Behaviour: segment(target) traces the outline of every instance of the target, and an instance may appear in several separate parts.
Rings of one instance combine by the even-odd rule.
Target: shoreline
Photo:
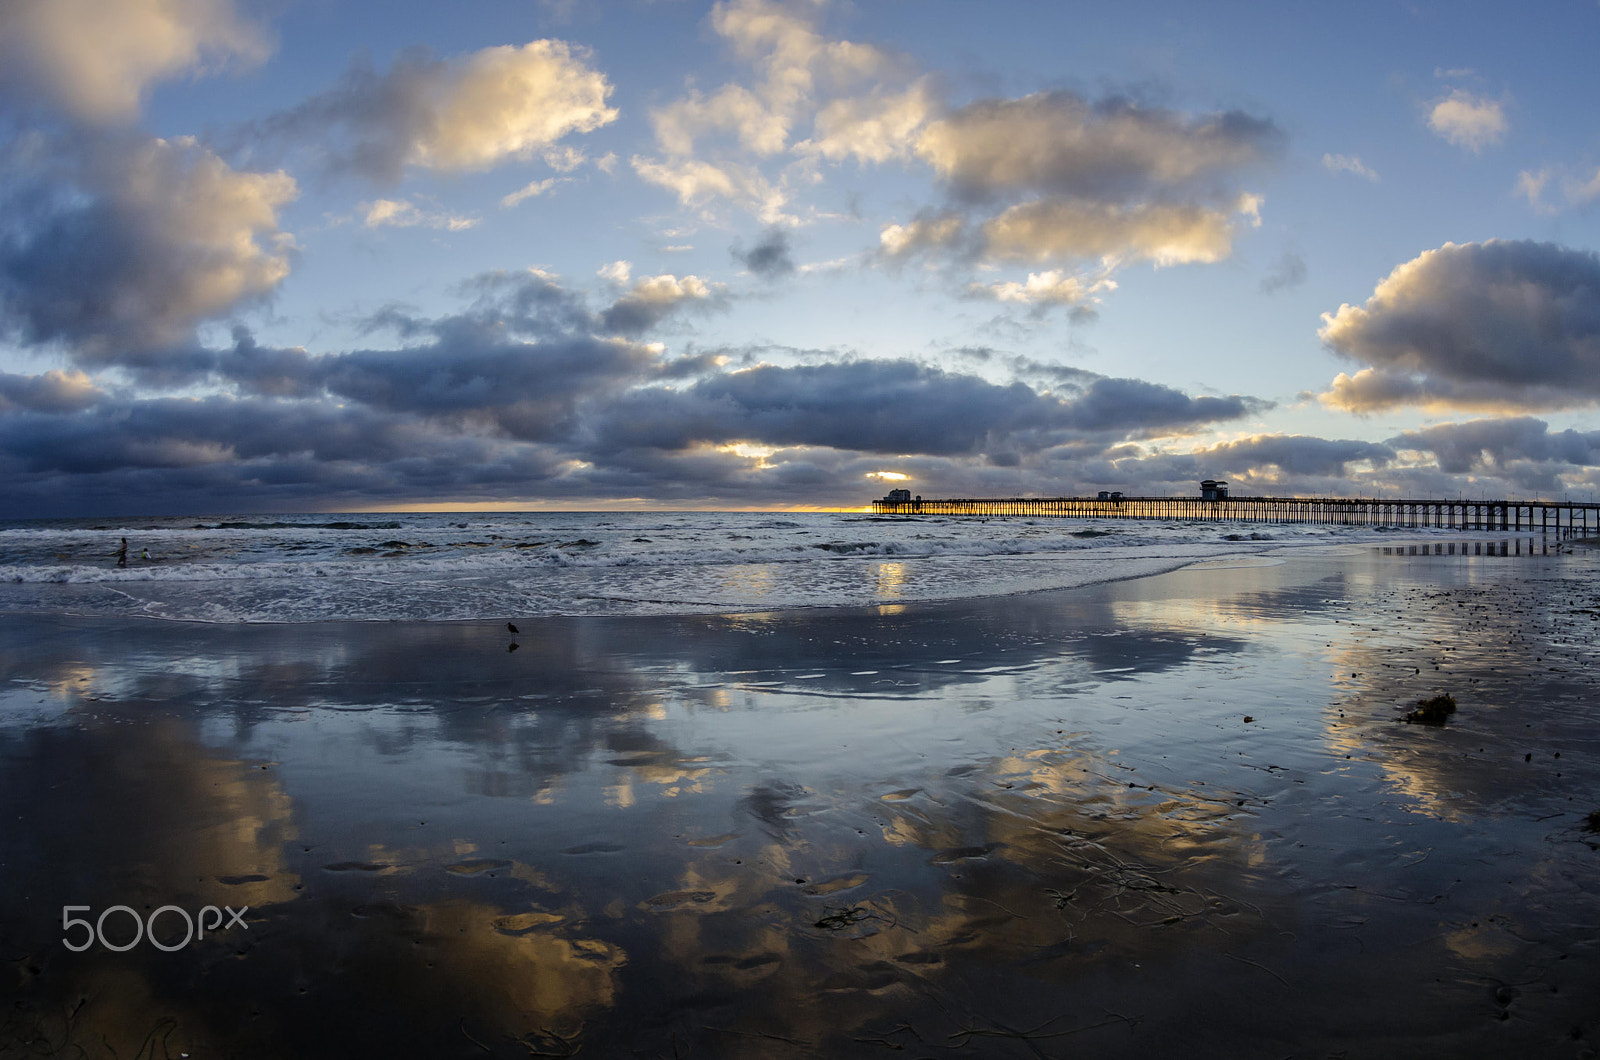
[[[384,624],[493,622],[520,618],[678,617],[693,615],[747,615],[956,604],[972,600],[1012,598],[1059,591],[1074,591],[1098,585],[1161,576],[1185,569],[1204,568],[1216,562],[1297,555],[1356,554],[1389,547],[1389,533],[1410,537],[1415,542],[1448,545],[1453,556],[1456,544],[1478,546],[1500,544],[1502,551],[1515,540],[1517,555],[1522,555],[1522,543],[1527,542],[1527,557],[1535,556],[1534,541],[1540,542],[1539,555],[1550,555],[1585,543],[1530,533],[1472,532],[1463,541],[1457,537],[1464,532],[1408,528],[1381,528],[1357,541],[1286,541],[1263,537],[1253,542],[1258,548],[1231,553],[1225,550],[1248,539],[1196,543],[1224,549],[1221,554],[1198,557],[1152,557],[1149,568],[1095,577],[1071,584],[959,593],[955,595],[901,598],[888,597],[872,602],[860,600],[744,606],[682,600],[654,600],[638,597],[617,598],[579,594],[572,599],[666,606],[677,610],[608,611],[543,613],[510,607],[494,614],[440,618],[399,615],[380,617],[342,616],[284,619],[243,617],[211,618],[143,612],[113,612],[60,604],[31,610],[0,603],[0,615],[22,616],[73,615],[86,618],[117,617],[202,625],[289,625],[350,622]],[[1051,551],[990,556],[957,554],[942,556],[868,554],[830,561],[894,566],[955,561],[972,562],[1041,561],[1058,565],[1106,559],[1089,548],[1080,553]],[[108,591],[150,607],[155,598],[137,596],[113,583],[66,582],[26,583],[30,585],[58,587],[72,586],[76,591]],[[130,587],[193,586],[211,579],[129,580]],[[218,589],[265,588],[233,579],[216,580]],[[759,570],[771,561],[712,565],[707,571],[746,565]],[[439,588],[432,580],[427,580],[428,589]]]
[[[1388,556],[1364,551],[952,602],[717,615],[523,618],[515,653],[499,621],[226,625],[29,616],[1,618],[0,810],[19,823],[0,837],[8,878],[0,929],[14,1000],[0,1043],[43,1038],[132,1053],[162,1019],[170,1051],[338,1055],[351,1043],[466,1056],[687,1047],[710,1056],[875,1055],[889,1044],[933,1054],[1032,1055],[1024,1031],[1105,1055],[1249,1056],[1304,1052],[1591,1056],[1600,1025],[1587,1002],[1600,988],[1600,842],[1581,823],[1600,804],[1594,556]],[[148,950],[70,954],[59,944],[61,904],[196,905],[251,905],[250,934],[167,955]],[[1461,708],[1442,728],[1403,724],[1399,713],[1436,688],[1455,691]],[[52,1015],[67,995],[90,999],[74,1025]],[[242,997],[258,1012],[242,1030],[227,1015]]]

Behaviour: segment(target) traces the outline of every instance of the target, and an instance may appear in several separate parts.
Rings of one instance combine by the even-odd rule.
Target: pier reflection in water
[[[0,1040],[97,1055],[340,1055],[730,1055],[1052,1055],[1066,1044],[1105,1055],[1148,1055],[1180,1042],[1223,1056],[1240,1043],[1436,1042],[1465,1056],[1487,1045],[1539,1048],[1585,1024],[1600,913],[1567,797],[1600,778],[1593,756],[1524,763],[1524,745],[1592,747],[1592,646],[1553,623],[1536,645],[1483,638],[1496,594],[1538,579],[1547,604],[1595,573],[1569,556],[1534,569],[1471,553],[1459,566],[1326,557],[945,606],[677,619],[520,620],[520,651],[508,654],[500,624],[213,627],[58,619],[0,623],[3,946],[10,999]],[[59,943],[61,905],[154,907],[249,904],[249,927],[174,951],[69,952]],[[1471,724],[1430,733],[1395,723],[1394,709],[1446,679],[1459,690]],[[1541,676],[1539,717],[1518,714],[1530,650],[1563,666]],[[1506,1026],[1490,983],[1516,980],[1524,1019]],[[1450,589],[1450,606],[1418,605]]]
[[[1496,540],[1450,541],[1437,541],[1399,545],[1374,546],[1374,552],[1386,556],[1501,556],[1549,556],[1571,551],[1571,546],[1565,544],[1562,540],[1543,535],[1534,535]]]

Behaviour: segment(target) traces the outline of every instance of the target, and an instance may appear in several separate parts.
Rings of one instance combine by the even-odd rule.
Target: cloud
[[[1589,174],[1575,174],[1562,167],[1545,167],[1537,171],[1525,170],[1519,173],[1514,193],[1525,198],[1536,212],[1552,215],[1560,213],[1563,209],[1588,207],[1600,199],[1600,168]],[[1561,190],[1564,203],[1560,204],[1546,200],[1543,195],[1553,179]]]
[[[1117,283],[1103,276],[1071,276],[1057,269],[1038,273],[1029,273],[1024,282],[1006,281],[988,284],[973,283],[968,286],[967,294],[972,297],[1026,305],[1041,311],[1053,306],[1083,307],[1098,301],[1095,295],[1100,292],[1115,289]]]
[[[752,273],[765,279],[772,280],[791,274],[797,269],[791,253],[789,237],[783,229],[775,227],[767,230],[756,244],[747,250],[736,244],[731,251],[733,258]]]
[[[284,173],[238,172],[191,138],[132,141],[118,139],[68,146],[14,168],[0,207],[9,218],[0,242],[0,316],[9,330],[27,344],[63,342],[92,362],[187,341],[197,323],[224,317],[271,294],[289,273],[294,240],[279,228],[278,212],[298,194],[294,180]]]
[[[582,297],[538,272],[481,274],[464,286],[479,297],[466,311],[437,318],[419,318],[391,309],[369,321],[371,329],[393,331],[407,344],[399,348],[359,350],[313,357],[300,350],[269,350],[258,347],[246,332],[236,332],[234,349],[215,356],[210,370],[245,394],[313,399],[324,396],[385,413],[410,415],[440,421],[468,433],[488,432],[527,441],[554,438],[572,426],[579,400],[610,393],[655,377],[659,350],[596,332],[624,330],[589,312]],[[674,310],[674,292],[687,299],[700,283],[696,278],[650,277],[640,281],[629,295],[649,308],[635,311],[652,319],[619,321],[639,331]]]
[[[84,371],[0,376],[0,472],[7,480],[5,504],[37,515],[69,508],[82,495],[147,511],[319,507],[432,499],[633,498],[834,502],[854,499],[886,454],[913,472],[1004,494],[1025,491],[1042,474],[1063,482],[1133,439],[1184,435],[1253,414],[1268,406],[1249,397],[1194,397],[1161,385],[974,351],[989,367],[1024,372],[1041,382],[1005,384],[909,361],[837,360],[838,354],[789,350],[787,357],[832,358],[799,366],[752,363],[763,350],[703,350],[669,358],[661,346],[623,337],[685,309],[715,307],[725,295],[719,286],[692,276],[636,276],[620,261],[603,270],[617,297],[601,308],[541,270],[485,273],[457,286],[468,304],[458,312],[432,318],[389,307],[366,321],[368,335],[393,334],[395,343],[326,354],[263,346],[237,325],[231,347],[170,350],[142,382],[187,388],[185,396],[150,396],[138,386],[103,387]]]
[[[1379,175],[1363,163],[1358,156],[1325,153],[1322,158],[1322,165],[1331,172],[1347,172],[1375,183],[1380,181]]]
[[[402,54],[385,74],[363,65],[350,69],[339,86],[290,110],[235,132],[242,144],[270,138],[321,151],[328,167],[384,182],[396,182],[407,166],[452,173],[488,170],[511,159],[530,159],[569,134],[590,132],[617,119],[618,112],[606,104],[613,87],[602,73],[588,65],[588,53],[559,40],[537,40],[521,46],[496,46],[444,61],[419,48]]]
[[[1546,168],[1536,172],[1527,170],[1520,172],[1515,188],[1515,193],[1524,197],[1535,211],[1542,213],[1557,213],[1558,209],[1543,202],[1543,194],[1552,174],[1550,169]],[[1599,174],[1596,180],[1600,180]]]
[[[798,150],[834,161],[851,158],[865,164],[878,164],[911,156],[919,132],[940,107],[929,79],[921,78],[903,91],[875,90],[865,95],[841,98],[830,101],[817,112],[812,138],[796,146]]]
[[[1447,96],[1435,101],[1428,112],[1428,125],[1438,135],[1452,144],[1478,153],[1485,147],[1498,145],[1504,138],[1509,128],[1502,103],[1476,96],[1464,89],[1455,89]]]
[[[929,165],[949,197],[943,206],[924,209],[912,220],[880,229],[879,260],[892,264],[919,256],[953,269],[1012,263],[1040,268],[1028,278],[964,283],[969,296],[985,291],[1002,300],[1037,307],[1044,302],[1043,275],[1072,276],[1088,261],[1098,264],[1097,277],[1108,278],[1114,270],[1141,261],[1160,266],[1221,261],[1230,255],[1238,228],[1260,226],[1261,196],[1234,187],[1246,172],[1269,164],[1281,154],[1285,136],[1271,121],[1235,111],[1192,116],[1115,97],[1094,102],[1062,90],[1016,98],[978,100],[929,121],[915,137],[914,155]],[[1057,284],[1051,297],[1061,304],[1077,300],[1070,285]]]
[[[926,127],[915,149],[962,200],[982,201],[1017,193],[1039,193],[1086,198],[1098,202],[1123,202],[1174,189],[1188,190],[1268,160],[1280,152],[1284,136],[1271,122],[1236,111],[1192,117],[1115,98],[1093,104],[1071,93],[1057,91],[1013,99],[975,101]]]
[[[870,45],[826,38],[818,31],[815,16],[821,5],[760,0],[723,0],[712,8],[711,26],[754,75],[745,82],[730,81],[708,92],[692,86],[681,97],[650,111],[657,156],[636,155],[631,161],[638,176],[675,193],[683,206],[704,210],[724,200],[758,215],[766,223],[799,223],[788,211],[788,172],[775,177],[761,167],[771,161],[808,165],[820,159],[838,161],[851,156],[872,164],[907,155],[911,138],[935,104],[928,82],[905,77],[902,61]],[[810,139],[797,139],[811,122]]]
[[[696,159],[671,160],[662,162],[635,155],[631,160],[632,167],[641,178],[673,192],[683,206],[699,208],[718,198],[731,200],[754,213],[766,224],[794,223],[796,219],[783,210],[788,198],[786,191],[771,183],[757,168],[732,163],[719,165]]]
[[[600,324],[609,332],[625,335],[638,335],[649,330],[674,313],[686,307],[718,308],[725,303],[725,288],[719,284],[709,283],[692,274],[680,278],[670,273],[640,278],[628,290],[600,315]],[[625,268],[620,275],[621,282],[628,282]]]
[[[1260,291],[1268,294],[1298,286],[1305,281],[1307,274],[1307,266],[1302,256],[1292,251],[1286,251],[1273,265],[1267,274],[1260,282]]]
[[[409,201],[381,199],[368,203],[363,203],[360,208],[364,213],[362,224],[368,228],[391,227],[425,227],[455,231],[470,229],[480,223],[481,219],[447,212],[426,211]]]
[[[1039,264],[1056,261],[1095,258],[1132,261],[1147,260],[1159,265],[1220,261],[1231,252],[1233,229],[1226,212],[1191,204],[1143,203],[1126,205],[1069,199],[1040,199],[1010,207],[983,225],[980,254],[990,260]]]
[[[672,156],[692,155],[700,138],[720,134],[731,138],[740,148],[761,155],[774,155],[789,148],[792,128],[811,109],[818,87],[837,89],[886,71],[893,64],[889,57],[872,46],[823,38],[798,6],[787,6],[767,0],[724,0],[712,7],[711,26],[760,77],[752,87],[730,82],[707,95],[696,90],[650,113],[659,147]]]
[[[966,221],[962,215],[952,212],[922,216],[904,224],[889,224],[880,231],[880,250],[889,259],[902,259],[921,253],[959,246],[967,240]]]
[[[541,159],[554,170],[560,173],[571,173],[590,160],[584,150],[568,145],[547,147],[540,153]]]
[[[512,208],[529,198],[540,196],[553,188],[559,182],[557,178],[544,178],[546,179],[532,181],[515,191],[502,197],[499,204],[503,208]]]
[[[1065,90],[978,100],[952,109],[937,78],[875,46],[827,38],[816,27],[819,5],[754,0],[724,0],[714,8],[710,24],[755,76],[704,90],[697,87],[651,113],[658,151],[631,159],[639,177],[673,192],[683,206],[709,213],[717,203],[730,202],[773,224],[797,225],[805,214],[791,202],[824,163],[925,164],[949,199],[880,228],[878,253],[866,257],[892,267],[918,255],[955,273],[976,265],[1003,263],[1035,266],[1034,274],[1076,275],[1087,260],[1109,268],[1144,260],[1161,265],[1220,261],[1230,254],[1238,227],[1260,225],[1261,198],[1236,187],[1243,174],[1276,161],[1286,139],[1274,122],[1238,110],[1190,115],[1120,97],[1093,101]],[[981,282],[953,276],[963,291],[1029,306],[1074,301],[1061,283],[1046,297],[1038,279],[1010,278]]]
[[[1225,442],[1191,453],[1198,467],[1213,469],[1216,474],[1245,478],[1267,465],[1291,475],[1343,478],[1348,476],[1350,464],[1364,462],[1375,468],[1384,467],[1396,459],[1396,452],[1390,445],[1356,440],[1334,440],[1298,435],[1260,434]]]
[[[1600,403],[1600,257],[1551,243],[1492,240],[1484,243],[1446,244],[1394,269],[1362,307],[1342,305],[1336,313],[1325,313],[1319,335],[1337,353],[1369,365],[1352,376],[1341,374],[1321,400],[1332,407],[1365,413],[1401,405],[1498,410],[1570,408]]]
[[[9,0],[0,10],[0,85],[50,101],[77,120],[96,124],[125,123],[137,119],[145,93],[153,83],[189,72],[206,72],[234,61],[244,66],[263,60],[269,49],[264,31],[238,14],[231,0]]]
[[[75,412],[89,407],[102,399],[105,395],[84,372],[77,370],[49,370],[41,375],[29,376],[0,373],[0,413],[22,410],[55,413]]]
[[[595,431],[601,447],[681,450],[703,443],[751,442],[771,446],[817,446],[871,453],[948,455],[981,453],[989,449],[1038,451],[1072,432],[1117,435],[1181,432],[1205,423],[1241,418],[1263,406],[1249,398],[1192,398],[1168,387],[1136,380],[1097,377],[1069,397],[1039,392],[1021,383],[1001,385],[904,360],[834,363],[788,367],[765,364],[703,378],[686,389],[647,388],[622,396],[601,412]]]
[[[1600,432],[1582,432],[1570,429],[1552,433],[1545,421],[1529,417],[1515,417],[1443,424],[1405,432],[1389,440],[1389,444],[1399,449],[1433,454],[1440,469],[1450,473],[1469,473],[1483,471],[1504,471],[1519,462],[1581,466],[1600,466]]]

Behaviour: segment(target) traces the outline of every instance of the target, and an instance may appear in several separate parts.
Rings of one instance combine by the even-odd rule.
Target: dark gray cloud
[[[1344,305],[1325,317],[1320,336],[1336,352],[1369,366],[1352,376],[1341,374],[1321,399],[1331,406],[1364,413],[1406,404],[1501,411],[1585,406],[1600,403],[1600,256],[1550,243],[1492,240],[1482,243],[1446,244],[1394,269],[1363,306]]]
[[[1223,443],[1201,451],[1196,456],[1197,463],[1212,467],[1221,475],[1243,476],[1253,468],[1263,465],[1271,465],[1290,475],[1335,478],[1346,478],[1349,464],[1368,461],[1375,469],[1386,466],[1397,458],[1395,450],[1386,444],[1352,440],[1339,440],[1297,435],[1260,435],[1249,438]]]
[[[1191,116],[1117,97],[1091,102],[1069,92],[1055,91],[1014,99],[985,99],[966,105],[925,129],[916,152],[930,163],[960,199],[978,201],[1022,193],[1039,193],[1100,201],[1122,202],[1181,189],[1199,189],[1281,154],[1286,137],[1271,121],[1237,111]]]
[[[820,446],[886,454],[917,453],[947,455],[982,452],[991,443],[1007,453],[1018,447],[1039,450],[1062,432],[1134,434],[1181,430],[1207,423],[1236,419],[1265,406],[1247,397],[1193,398],[1171,388],[1136,380],[1097,378],[1071,397],[1038,392],[1022,383],[999,385],[974,376],[950,373],[912,361],[861,361],[792,367],[768,365],[706,377],[686,389],[648,388],[624,395],[598,413],[596,434],[601,446],[682,449],[698,443],[754,442],[770,445]]]
[[[779,279],[794,272],[797,268],[791,253],[790,239],[786,231],[780,228],[774,227],[767,230],[759,241],[747,250],[737,243],[731,249],[732,257],[752,273],[767,280]]]
[[[520,439],[545,439],[568,429],[577,399],[638,381],[655,358],[650,352],[630,343],[586,337],[528,343],[496,344],[479,335],[448,334],[435,344],[399,350],[362,350],[319,360],[319,379],[330,393],[381,410],[453,418],[464,424],[492,426]]]
[[[344,504],[435,499],[443,495],[464,500],[517,497],[540,491],[562,470],[562,456],[550,448],[459,431],[432,421],[326,401],[215,397],[196,401],[170,398],[107,400],[75,414],[0,413],[0,469],[9,484],[1,508],[13,517],[80,512],[176,512],[315,509]]]
[[[1600,465],[1600,431],[1582,432],[1570,429],[1552,433],[1545,421],[1530,417],[1512,417],[1443,424],[1403,433],[1389,440],[1389,444],[1402,449],[1433,453],[1441,470],[1452,473],[1463,473],[1506,468],[1517,462],[1531,462],[1586,466]]]
[[[369,319],[370,348],[319,355],[264,346],[241,327],[228,348],[176,347],[116,363],[144,385],[155,379],[226,387],[208,397],[152,397],[126,386],[102,386],[80,370],[0,376],[0,466],[7,514],[53,515],[91,497],[100,511],[288,510],[453,499],[461,502],[628,497],[671,503],[854,503],[883,491],[876,472],[896,470],[927,494],[1008,495],[1120,489],[1138,493],[1189,493],[1199,477],[1227,476],[1241,492],[1449,492],[1457,473],[1472,473],[1476,488],[1537,490],[1579,481],[1600,439],[1580,432],[1551,433],[1540,420],[1492,421],[1436,427],[1382,443],[1262,434],[1180,454],[1169,439],[1153,450],[1148,441],[1237,421],[1269,406],[1248,396],[1194,396],[1148,381],[1113,378],[980,346],[954,351],[960,362],[1013,378],[1007,382],[909,360],[841,359],[839,352],[766,348],[693,350],[676,358],[607,331],[607,315],[544,273],[486,273],[460,285],[467,304],[459,312],[430,318],[392,306]],[[618,300],[651,289],[671,304],[685,281],[656,277],[633,283]],[[1435,453],[1436,464],[1401,465],[1398,451]]]
[[[438,318],[420,318],[396,308],[385,309],[368,321],[369,329],[393,332],[408,344],[393,349],[366,349],[313,357],[300,350],[262,349],[244,329],[236,329],[234,348],[214,356],[210,369],[247,395],[311,398],[323,394],[375,410],[449,420],[462,429],[495,431],[522,440],[546,439],[568,431],[579,399],[610,393],[683,366],[663,369],[657,353],[633,342],[589,333],[589,326],[601,326],[606,315],[590,315],[580,298],[540,273],[488,273],[468,281],[463,290],[479,296],[465,312]]]
[[[17,410],[53,413],[75,412],[95,404],[104,396],[85,373],[74,371],[51,370],[41,375],[31,376],[0,373],[0,413]]]
[[[1140,380],[1103,377],[1095,380],[1076,400],[1069,403],[1071,428],[1078,430],[1141,435],[1179,431],[1209,423],[1224,422],[1267,410],[1272,404],[1257,399],[1235,395],[1227,397],[1190,397],[1173,388]]]

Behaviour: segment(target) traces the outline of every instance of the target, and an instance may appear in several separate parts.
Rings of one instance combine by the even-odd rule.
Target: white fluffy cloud
[[[890,259],[904,258],[919,253],[953,247],[962,242],[967,226],[961,214],[947,213],[914,219],[904,224],[889,224],[880,231],[880,249]]]
[[[745,149],[761,155],[773,155],[788,148],[793,128],[810,113],[819,90],[837,91],[887,70],[893,64],[885,54],[869,45],[825,39],[803,12],[768,0],[723,0],[712,9],[711,25],[760,76],[751,87],[731,82],[706,95],[697,90],[651,113],[659,146],[670,155],[693,154],[696,139],[713,134],[729,134]]]
[[[183,73],[229,62],[252,63],[263,59],[269,50],[263,32],[237,13],[231,0],[7,0],[0,11],[0,79],[42,94],[79,119],[97,123],[124,122],[137,118],[143,96],[151,84]]]
[[[1567,408],[1600,404],[1600,256],[1550,243],[1493,240],[1483,243],[1445,244],[1395,268],[1362,307],[1346,304],[1324,316],[1320,337],[1338,353],[1368,365],[1352,375],[1341,373],[1320,400],[1333,407],[1363,413],[1404,405],[1492,410]]]
[[[989,284],[972,283],[967,288],[969,296],[1019,304],[1039,308],[1061,305],[1077,307],[1097,300],[1094,296],[1100,292],[1115,289],[1117,283],[1103,276],[1072,276],[1057,269],[1038,273],[1029,273],[1025,281],[1006,281]]]
[[[818,111],[812,138],[798,147],[834,162],[851,156],[862,163],[879,164],[910,155],[920,130],[938,105],[929,82],[924,77],[903,91],[875,92],[832,100]]]
[[[684,206],[702,209],[721,199],[755,213],[766,223],[796,220],[786,211],[788,177],[761,172],[761,164],[776,161],[792,164],[853,157],[874,163],[907,153],[912,137],[934,105],[926,84],[902,75],[897,60],[874,46],[823,37],[814,23],[820,4],[782,3],[771,0],[722,0],[712,10],[710,25],[754,75],[746,81],[731,81],[707,92],[692,86],[683,96],[651,111],[658,156],[634,156],[633,167],[642,178],[674,192]],[[801,139],[810,124],[810,139]]]
[[[605,106],[611,87],[603,75],[590,67],[564,41],[538,40],[519,47],[503,46],[484,49],[449,67],[427,88],[426,119],[412,142],[411,160],[421,167],[453,171],[484,170],[509,157],[527,158],[571,132],[589,132],[616,119],[618,111]]]
[[[1454,145],[1479,153],[1484,147],[1496,145],[1502,141],[1509,127],[1502,102],[1479,97],[1463,89],[1455,89],[1447,96],[1435,101],[1429,110],[1428,125],[1435,133]]]

